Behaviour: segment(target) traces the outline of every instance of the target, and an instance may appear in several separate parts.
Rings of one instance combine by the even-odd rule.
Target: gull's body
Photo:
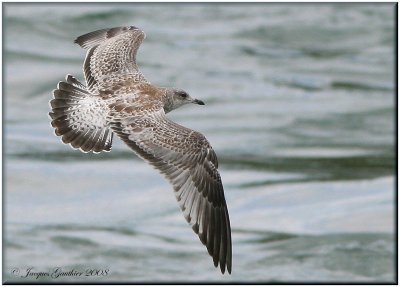
[[[202,134],[174,123],[165,114],[187,103],[205,104],[201,101],[191,98],[186,92],[172,88],[163,88],[150,84],[141,73],[136,64],[136,53],[145,36],[142,31],[134,27],[118,27],[92,32],[79,37],[74,41],[87,50],[84,66],[85,86],[72,76],[68,75],[65,82],[60,82],[54,93],[54,98],[51,102],[52,111],[50,114],[56,135],[61,137],[62,141],[84,152],[93,152],[110,151],[114,134],[120,137],[139,156],[159,170],[169,181],[172,185],[177,199],[185,217],[206,247],[216,266],[220,265],[223,274],[226,269],[231,273],[232,252],[230,223],[221,180],[218,170],[218,164],[216,155],[208,141]]]

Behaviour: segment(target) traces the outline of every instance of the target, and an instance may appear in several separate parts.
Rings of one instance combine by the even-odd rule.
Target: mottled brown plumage
[[[74,41],[87,50],[83,68],[86,82],[86,86],[71,76],[67,76],[66,82],[60,82],[54,93],[54,99],[50,102],[52,110],[50,114],[55,132],[66,143],[85,152],[109,151],[114,133],[126,143],[139,156],[159,170],[172,185],[177,199],[186,219],[195,231],[213,259],[215,267],[219,265],[223,274],[226,268],[231,274],[232,262],[232,251],[230,222],[221,179],[217,169],[218,163],[216,155],[207,139],[201,134],[171,121],[166,117],[167,113],[187,103],[205,104],[201,101],[191,98],[186,92],[177,89],[158,87],[149,83],[140,72],[136,63],[136,53],[145,36],[144,32],[132,26],[98,30],[79,37]]]

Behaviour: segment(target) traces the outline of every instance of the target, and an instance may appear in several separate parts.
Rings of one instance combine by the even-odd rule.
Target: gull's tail
[[[49,114],[52,120],[51,124],[55,129],[55,134],[61,137],[63,143],[70,144],[74,149],[79,149],[84,152],[88,152],[92,151],[96,153],[103,151],[111,151],[113,133],[109,128],[107,122],[108,107],[99,96],[93,95],[89,93],[84,85],[71,75],[67,75],[66,82],[59,82],[56,90],[53,91],[53,98],[50,102],[52,111]]]

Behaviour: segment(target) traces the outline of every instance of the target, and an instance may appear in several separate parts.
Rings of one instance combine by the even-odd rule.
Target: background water
[[[377,282],[393,282],[395,278],[395,252],[394,217],[396,157],[395,153],[394,4],[96,4],[4,4],[3,65],[5,218],[3,279],[10,281],[36,281],[36,278],[21,278],[31,266],[34,272],[49,272],[57,266],[65,271],[95,268],[111,270],[107,276],[91,277],[61,277],[54,279],[44,276],[38,280],[58,281],[178,282],[185,281],[244,282]],[[48,115],[51,92],[67,73],[83,78],[81,68],[85,52],[72,42],[77,36],[97,29],[122,25],[136,25],[146,32],[147,38],[139,51],[138,60],[143,73],[154,84],[184,88],[193,96],[206,102],[206,106],[187,106],[170,114],[172,119],[206,135],[218,154],[233,231],[233,275],[221,275],[181,214],[170,186],[157,172],[136,157],[119,139],[115,139],[111,153],[96,155],[80,153],[61,143],[53,134]]]

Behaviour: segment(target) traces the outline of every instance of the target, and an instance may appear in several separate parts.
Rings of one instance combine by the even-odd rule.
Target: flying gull
[[[137,51],[146,34],[135,26],[98,30],[79,37],[74,41],[87,51],[83,66],[86,86],[71,75],[66,75],[66,81],[61,81],[53,92],[54,99],[50,101],[52,112],[49,113],[56,135],[61,137],[62,142],[82,151],[98,153],[104,151],[110,151],[114,134],[124,141],[137,155],[149,163],[165,176],[172,185],[176,198],[185,217],[212,257],[215,267],[219,265],[223,274],[226,268],[230,274],[232,262],[231,229],[221,178],[217,169],[218,165],[216,154],[207,140],[202,134],[177,124],[166,117],[167,113],[183,105],[190,103],[205,105],[202,101],[191,97],[181,89],[158,87],[148,82],[138,68],[136,61]]]

